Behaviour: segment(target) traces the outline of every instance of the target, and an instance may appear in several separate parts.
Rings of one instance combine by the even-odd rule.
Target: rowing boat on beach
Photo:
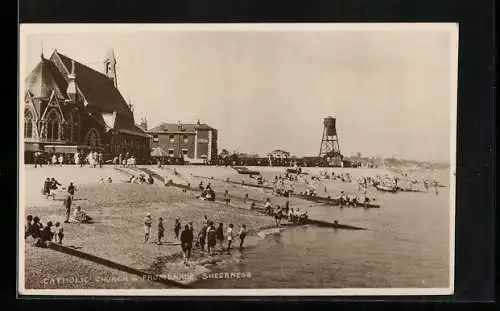
[[[378,190],[384,192],[396,193],[398,190],[397,188],[393,187],[385,186],[381,185],[377,185],[376,188]]]
[[[318,203],[321,203],[334,206],[340,206],[341,204],[340,199],[336,198],[321,197],[302,194],[294,194],[294,197]],[[354,204],[354,208],[355,207],[377,208],[380,208],[380,205],[371,203],[365,203],[359,202]],[[353,204],[353,203],[346,202],[342,205],[348,206]]]

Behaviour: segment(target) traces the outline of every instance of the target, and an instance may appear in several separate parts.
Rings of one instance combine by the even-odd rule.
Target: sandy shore
[[[274,219],[248,210],[241,201],[234,199],[230,206],[215,202],[202,201],[196,198],[197,193],[185,193],[175,187],[159,187],[123,183],[95,184],[101,175],[115,173],[112,168],[95,169],[70,167],[71,168],[45,167],[41,169],[27,168],[25,172],[26,184],[38,185],[45,176],[55,177],[62,183],[71,180],[67,176],[75,174],[71,179],[77,184],[78,190],[76,196],[83,200],[73,202],[93,218],[94,222],[90,224],[63,224],[65,232],[64,245],[109,260],[144,271],[162,275],[174,271],[177,275],[187,272],[197,278],[202,273],[207,272],[210,265],[238,260],[239,252],[235,250],[231,255],[224,254],[208,256],[194,249],[190,267],[183,266],[180,256],[181,249],[174,236],[173,228],[175,219],[179,218],[183,224],[192,221],[197,236],[204,214],[216,223],[223,222],[226,228],[229,223],[233,223],[237,231],[243,223],[249,229],[250,235],[245,242],[245,247],[252,247],[260,238],[256,234],[259,230],[274,225]],[[52,253],[46,264],[51,268],[42,274],[36,273],[43,261],[39,257],[48,253],[41,251],[35,251],[30,244],[25,243],[25,265],[26,285],[35,288],[58,288],[56,284],[43,284],[42,275],[69,274],[68,265],[60,265],[53,258],[60,256]],[[20,215],[40,216],[43,224],[64,220],[64,209],[61,201],[46,200],[40,193],[38,187],[26,187],[24,212]],[[149,243],[144,243],[143,220],[147,212],[152,214],[153,221],[152,236]],[[163,217],[166,232],[162,245],[156,245],[156,229],[158,217]],[[83,288],[93,288],[95,282],[74,284]],[[124,176],[116,175],[117,180]],[[104,274],[96,270],[97,275]],[[106,286],[107,282],[99,285]]]
[[[174,236],[173,227],[175,219],[179,218],[183,224],[192,221],[197,235],[204,215],[216,223],[223,222],[226,229],[229,223],[234,224],[236,232],[245,223],[250,232],[245,242],[245,249],[254,247],[269,234],[278,234],[282,229],[274,229],[274,218],[249,210],[250,202],[243,203],[243,199],[246,194],[260,206],[266,198],[270,198],[273,205],[284,205],[286,200],[290,200],[293,207],[300,207],[314,215],[314,204],[304,200],[275,197],[267,190],[232,184],[216,179],[248,182],[256,182],[247,175],[241,175],[229,167],[187,166],[166,167],[162,169],[152,166],[147,167],[162,176],[169,176],[175,167],[178,173],[177,180],[189,182],[194,189],[201,180],[205,185],[210,181],[219,199],[227,189],[231,197],[230,207],[218,202],[202,201],[196,198],[198,191],[184,192],[174,187],[162,187],[121,183],[128,178],[127,174],[110,166],[102,168],[81,168],[76,166],[35,168],[27,165],[24,171],[24,208],[20,215],[40,216],[44,224],[48,221],[64,221],[64,209],[61,201],[48,200],[39,193],[42,183],[46,177],[55,177],[64,185],[74,182],[78,189],[75,204],[79,206],[95,220],[90,224],[64,224],[65,234],[64,245],[109,260],[162,277],[185,283],[193,282],[215,267],[244,261],[244,253],[234,249],[229,255],[221,252],[211,256],[195,248],[188,267],[183,264],[179,243]],[[62,264],[67,260],[85,268],[79,269],[92,280],[99,280],[110,275],[123,279],[124,273],[110,270],[88,262],[49,250],[38,250],[26,242],[25,247],[25,271],[27,288],[68,288],[59,284],[45,283],[44,278],[73,275],[72,265]],[[146,279],[132,282],[92,282],[73,284],[70,288],[151,288],[164,286]],[[319,190],[327,188],[321,195],[337,195],[340,189],[350,192],[357,192],[357,184],[326,180],[317,185]],[[371,169],[347,169],[332,169],[337,172],[348,172],[355,178],[362,175],[391,174],[387,171]],[[148,244],[143,241],[143,219],[148,212],[153,215],[152,237]],[[270,179],[279,174],[284,174],[285,168],[258,167],[253,169],[261,171],[264,178]],[[156,227],[159,216],[164,219],[165,235],[162,246],[156,244]],[[100,178],[112,176],[113,184],[96,184]],[[319,174],[325,168],[305,168],[310,175]],[[360,217],[361,226],[363,216],[351,216],[351,221]]]

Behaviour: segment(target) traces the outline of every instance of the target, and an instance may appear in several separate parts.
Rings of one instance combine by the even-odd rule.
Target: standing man
[[[65,219],[64,223],[69,223],[69,219],[71,211],[72,199],[72,195],[68,193],[68,194],[64,200],[64,204],[66,211],[66,221]]]
[[[223,251],[224,251],[223,243],[224,241],[224,236],[223,223],[219,223],[219,225],[217,228],[215,233],[216,239],[220,246],[222,252]]]
[[[240,243],[239,247],[240,251],[242,250],[244,241],[245,238],[247,233],[246,230],[246,226],[244,223],[241,228],[239,233]]]
[[[149,241],[150,231],[151,233],[152,220],[150,212],[149,214],[148,212],[144,220],[144,231],[145,229],[144,243],[146,243]]]
[[[70,182],[70,184],[67,189],[67,190],[71,197],[71,200],[75,199],[74,198],[74,194],[76,189],[72,182]]]
[[[192,246],[193,237],[193,233],[187,224],[184,229],[181,233],[180,239],[181,241],[181,247],[184,254],[184,264],[188,266],[188,259],[190,258]]]
[[[163,238],[164,234],[163,218],[161,216],[158,221],[158,233],[157,231],[158,237],[158,245],[161,245],[161,239]]]

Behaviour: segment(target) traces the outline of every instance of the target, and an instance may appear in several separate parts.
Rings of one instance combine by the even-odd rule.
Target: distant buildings
[[[152,157],[181,158],[190,163],[209,163],[216,160],[218,152],[217,139],[217,130],[204,123],[198,122],[194,124],[179,123],[163,123],[148,130],[144,121],[141,126],[151,137]]]
[[[109,50],[103,61],[103,72],[99,72],[56,51],[47,59],[42,54],[39,62],[25,80],[24,96],[22,102],[24,113],[24,139],[25,161],[32,162],[34,151],[42,151],[48,154],[65,154],[68,162],[73,160],[72,154],[78,150],[89,151],[102,151],[106,157],[110,158],[119,154],[128,152],[140,159],[149,157],[150,148],[149,144],[150,140],[148,135],[135,124],[133,111],[131,105],[127,104],[117,87],[116,60],[113,51]]]

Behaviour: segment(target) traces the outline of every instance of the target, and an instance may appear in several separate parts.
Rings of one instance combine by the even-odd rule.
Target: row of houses
[[[25,80],[24,96],[22,103],[24,110],[24,157],[26,163],[31,163],[35,152],[39,151],[48,154],[73,154],[78,151],[100,151],[109,159],[120,154],[132,154],[140,160],[149,161],[152,157],[173,158],[191,162],[213,162],[217,156],[217,130],[206,124],[198,122],[193,124],[173,123],[163,123],[148,130],[146,119],[137,124],[134,115],[133,106],[126,102],[118,88],[116,68],[117,64],[113,49],[107,52],[104,59],[102,72],[93,69],[55,50],[48,59],[42,54],[39,62]]]

